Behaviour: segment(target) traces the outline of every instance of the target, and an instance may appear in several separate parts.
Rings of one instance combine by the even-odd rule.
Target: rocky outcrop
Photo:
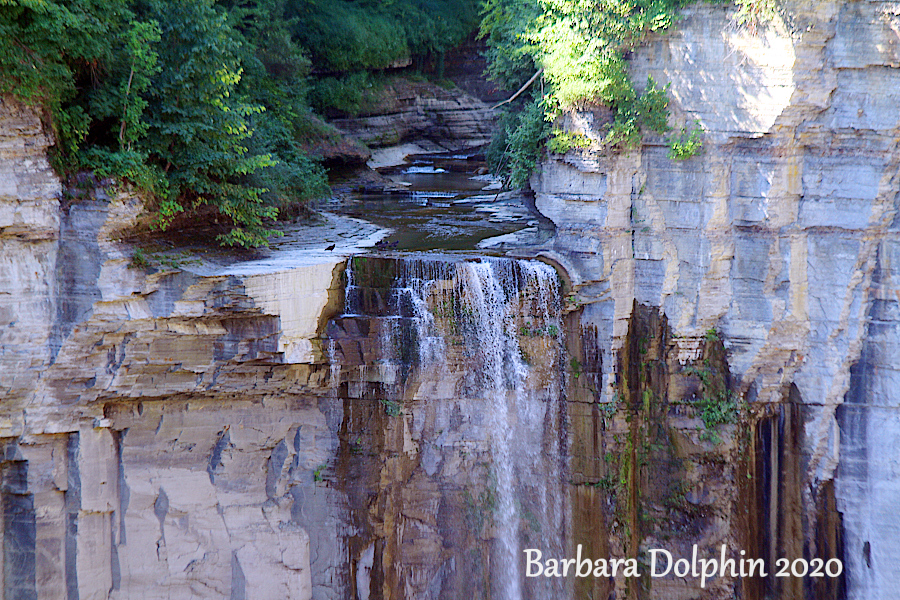
[[[33,389],[42,364],[48,360],[50,352],[51,325],[55,316],[54,271],[60,223],[59,202],[61,187],[47,160],[47,150],[51,141],[44,131],[37,111],[4,98],[0,100],[0,237],[4,250],[0,258],[0,391],[5,399],[21,400]],[[17,429],[9,418],[0,421],[4,435],[15,435]]]
[[[651,139],[637,152],[613,155],[587,151],[549,158],[533,181],[538,209],[555,222],[559,232],[545,253],[564,266],[573,280],[577,303],[583,304],[582,326],[596,328],[604,367],[600,380],[601,403],[616,397],[616,350],[624,344],[635,301],[659,308],[682,345],[714,328],[723,335],[735,388],[760,415],[770,410],[786,415],[788,398],[794,398],[802,426],[797,435],[803,510],[800,541],[791,548],[813,558],[840,537],[842,527],[848,598],[892,598],[900,582],[889,565],[900,560],[893,511],[900,499],[900,479],[890,465],[898,439],[898,300],[895,288],[898,241],[898,195],[900,54],[898,8],[895,2],[785,2],[785,18],[756,33],[731,24],[726,6],[690,6],[676,30],[639,48],[630,59],[634,80],[669,83],[674,124],[699,122],[704,131],[703,153],[682,162],[670,159],[663,139]],[[600,112],[576,112],[565,116],[565,127],[597,138],[602,125]]]
[[[320,231],[335,236],[340,248],[229,268],[182,255],[160,260],[166,265],[182,259],[195,269],[133,268],[130,248],[117,241],[119,231],[135,220],[141,203],[125,192],[110,198],[101,192],[60,204],[61,185],[45,159],[49,141],[36,112],[8,99],[0,107],[0,244],[3,250],[0,262],[0,417],[3,574],[0,578],[0,596],[7,598],[340,598],[346,582],[339,534],[346,523],[342,499],[315,474],[337,454],[340,409],[328,395],[330,372],[320,334],[343,299],[340,274],[348,249],[346,237],[375,235],[377,227],[327,218]],[[305,243],[325,247],[312,236]]]
[[[458,89],[448,90],[433,84],[405,82],[401,79],[388,87],[386,101],[359,117],[333,119],[332,123],[355,139],[372,148],[385,147],[419,139],[432,141],[447,149],[460,149],[487,144],[491,139],[495,116],[489,105]]]
[[[169,269],[151,273],[129,268],[130,258],[107,234],[126,196],[108,202],[86,202],[70,207],[56,251],[42,273],[17,272],[18,277],[51,282],[44,302],[57,309],[44,316],[49,335],[13,344],[4,339],[4,348],[43,350],[31,363],[4,371],[17,377],[4,396],[4,547],[8,577],[3,583],[7,598],[119,598],[152,597],[310,598],[318,588],[317,597],[338,597],[340,575],[333,571],[341,552],[336,540],[341,502],[315,480],[314,471],[335,453],[335,421],[329,421],[329,403],[323,396],[329,380],[321,348],[314,342],[336,296],[341,257],[282,273],[198,275]],[[4,330],[22,334],[29,329],[15,320]],[[15,249],[5,244],[5,255],[16,261]],[[29,317],[14,307],[15,317]]]

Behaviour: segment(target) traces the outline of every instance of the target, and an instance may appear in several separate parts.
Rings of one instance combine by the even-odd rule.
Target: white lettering
[[[546,562],[544,576],[547,577],[559,577],[558,566],[558,561],[555,559],[548,559]]]
[[[726,567],[730,564],[731,573],[730,577],[737,577],[735,560],[730,558],[726,559],[726,554],[727,550],[725,544],[722,544],[720,553],[721,559],[720,565],[719,576],[723,578],[726,577]]]
[[[624,574],[625,577],[639,577],[638,566],[637,559],[631,558],[626,560],[626,566]]]
[[[765,569],[764,562],[762,559],[744,559],[746,560],[741,562],[749,562],[749,571],[746,577],[753,577],[755,572],[758,566],[759,571],[757,577],[767,577],[767,573]]]
[[[671,570],[673,562],[671,553],[663,549],[650,549],[649,551],[651,555],[651,577],[664,577]],[[661,573],[657,573],[657,553],[660,553],[666,557],[666,569]]]
[[[577,547],[576,555],[577,565],[578,565],[576,575],[578,577],[590,577],[592,569],[592,564],[590,559],[586,558],[582,558],[582,546],[580,543]],[[586,567],[586,571],[582,571],[582,567]]]
[[[701,578],[701,588],[705,589],[706,582],[707,578],[715,577],[718,570],[718,565],[716,559],[700,559],[701,569],[702,573]]]
[[[536,549],[527,549],[523,551],[527,554],[527,562],[526,577],[539,577],[543,572],[543,566],[540,561],[542,554],[540,550]],[[539,570],[535,573],[531,572],[531,565],[536,565]],[[536,558],[532,558],[532,553],[537,554]]]
[[[684,578],[690,573],[691,567],[690,562],[686,559],[678,559],[675,563],[673,568],[673,572],[676,577]],[[679,568],[683,566],[683,569]]]
[[[597,559],[594,563],[595,566],[593,574],[595,578],[603,577],[606,578],[610,577],[607,560],[603,559]]]

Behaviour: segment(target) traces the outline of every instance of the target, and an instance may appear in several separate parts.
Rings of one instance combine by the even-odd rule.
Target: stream
[[[377,248],[403,251],[449,251],[500,250],[515,246],[530,245],[549,237],[549,232],[540,229],[538,219],[528,206],[530,200],[520,192],[502,190],[500,182],[485,173],[485,164],[480,154],[445,154],[410,155],[404,164],[378,170],[394,184],[391,189],[371,192],[356,192],[325,207],[332,212],[366,220],[393,231]]]

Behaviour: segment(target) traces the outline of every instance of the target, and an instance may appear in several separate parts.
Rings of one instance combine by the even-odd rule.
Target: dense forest
[[[535,86],[504,112],[489,154],[494,170],[515,186],[524,185],[542,147],[561,152],[583,141],[550,127],[559,110],[590,102],[603,104],[614,112],[605,143],[613,150],[635,146],[645,131],[669,132],[666,92],[650,80],[639,94],[628,77],[625,54],[650,33],[672,27],[684,0],[216,0],[0,0],[0,92],[43,106],[57,139],[53,164],[64,177],[86,170],[140,187],[150,199],[156,225],[164,228],[181,213],[207,207],[231,223],[218,240],[227,245],[258,246],[266,243],[279,210],[328,193],[325,169],[308,151],[307,141],[317,122],[312,113],[358,112],[364,93],[386,68],[407,65],[440,78],[444,54],[477,31],[486,42],[491,78],[512,91],[540,72],[545,86]],[[750,26],[771,17],[775,0],[737,0],[736,20]],[[689,155],[700,146],[695,133],[683,130],[670,141],[676,158]]]

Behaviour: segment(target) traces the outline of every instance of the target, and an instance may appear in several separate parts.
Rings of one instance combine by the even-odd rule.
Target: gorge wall
[[[557,236],[544,253],[565,267],[573,281],[576,302],[583,305],[581,325],[597,329],[604,367],[597,397],[604,403],[616,399],[618,363],[614,352],[624,344],[635,302],[656,308],[668,318],[674,346],[687,355],[708,330],[716,329],[724,340],[734,387],[757,415],[777,414],[783,428],[789,412],[797,431],[800,502],[802,531],[792,549],[809,557],[840,540],[840,532],[824,533],[837,517],[820,512],[828,504],[843,518],[843,549],[849,598],[891,598],[900,583],[891,565],[900,559],[895,511],[900,494],[895,450],[900,442],[897,369],[898,353],[898,147],[900,59],[900,3],[858,2],[784,2],[784,18],[756,33],[731,24],[726,7],[700,4],[687,8],[676,30],[637,49],[631,58],[633,80],[669,83],[675,124],[699,122],[705,132],[703,153],[685,161],[671,161],[663,139],[649,139],[638,152],[611,156],[585,150],[548,158],[533,181],[538,209],[558,226]],[[600,110],[573,112],[564,117],[566,128],[599,140],[605,115]]]
[[[457,88],[446,89],[430,82],[413,81],[399,78],[385,85],[385,89],[380,92],[380,99],[360,115],[333,119],[332,123],[351,137],[374,149],[394,145],[413,140],[426,140],[439,144],[436,148],[461,149],[481,146],[490,142],[495,118],[495,114],[485,102]]]

